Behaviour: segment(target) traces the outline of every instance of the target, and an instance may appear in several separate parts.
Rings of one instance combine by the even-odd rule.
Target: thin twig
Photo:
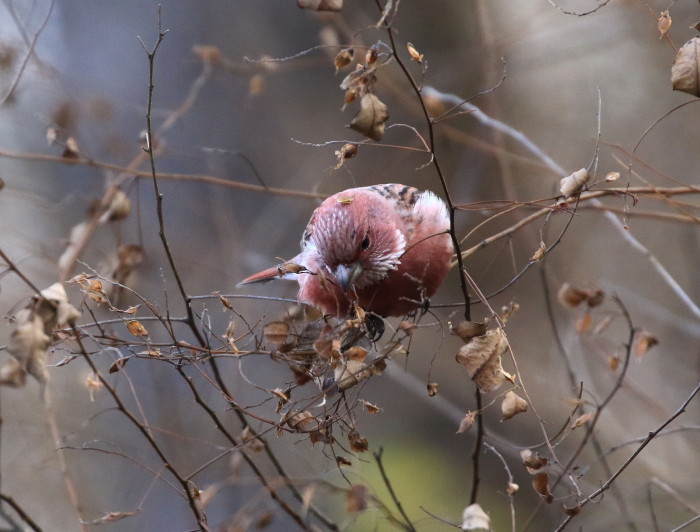
[[[383,481],[388,490],[392,500],[404,520],[405,529],[411,532],[416,532],[416,530],[404,509],[394,490],[392,485],[386,473],[382,460],[383,449],[381,447],[379,450],[373,453],[373,455],[378,467]]]

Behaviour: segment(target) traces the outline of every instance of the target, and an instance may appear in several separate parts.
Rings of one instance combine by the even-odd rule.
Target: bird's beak
[[[337,266],[333,273],[344,292],[347,292],[353,285],[355,281],[362,271],[362,266],[358,261],[350,264],[341,264]]]

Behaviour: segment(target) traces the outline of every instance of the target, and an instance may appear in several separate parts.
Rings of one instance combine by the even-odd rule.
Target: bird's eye
[[[367,250],[370,245],[370,242],[369,235],[366,235],[362,241],[361,244],[361,250]]]

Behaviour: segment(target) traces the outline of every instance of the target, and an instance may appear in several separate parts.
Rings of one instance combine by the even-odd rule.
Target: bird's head
[[[383,198],[374,193],[360,189],[355,191],[350,195],[336,195],[329,198],[316,210],[310,224],[311,231],[309,237],[317,249],[325,268],[335,279],[344,291],[368,287],[385,278],[391,270],[395,270],[398,266],[406,244],[405,236],[401,230],[402,222],[395,209]]]

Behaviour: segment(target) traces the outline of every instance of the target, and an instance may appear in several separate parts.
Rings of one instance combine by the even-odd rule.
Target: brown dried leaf
[[[26,372],[33,376],[42,384],[46,383],[49,375],[46,366],[46,351],[50,343],[50,338],[45,332],[45,324],[41,317],[29,308],[25,308],[16,315],[16,325],[10,336],[8,350]]]
[[[475,503],[466,507],[463,512],[461,528],[463,531],[482,530],[490,531],[491,529],[490,517],[484,511],[479,504]]]
[[[363,405],[369,414],[375,414],[379,413],[383,410],[382,409],[376,405],[369,402],[365,400],[360,400],[359,402]]]
[[[458,363],[467,369],[471,378],[477,385],[482,393],[488,393],[500,387],[506,379],[506,375],[501,365],[501,357],[509,348],[502,328],[497,328],[488,331],[483,335],[472,338],[468,343],[461,347],[456,357]]]
[[[566,515],[570,516],[574,516],[580,513],[581,508],[581,504],[577,504],[573,507],[569,507],[571,508],[562,505],[562,510]]]
[[[589,312],[585,312],[576,322],[576,332],[579,334],[586,332],[590,327],[592,323],[592,317]]]
[[[518,491],[519,489],[519,485],[515,483],[511,482],[508,482],[506,492],[508,495],[512,495]]]
[[[591,177],[588,172],[584,167],[568,176],[561,179],[560,184],[560,190],[562,195],[567,199],[579,193]]]
[[[525,449],[520,452],[520,455],[523,463],[531,475],[536,473],[548,464],[548,460],[544,457],[540,457],[537,453],[533,453],[530,449]]]
[[[130,333],[135,336],[148,336],[148,332],[144,326],[137,320],[131,320],[126,322],[127,329]]]
[[[575,307],[577,306],[587,299],[588,296],[586,291],[575,287],[568,283],[563,283],[557,293],[557,298],[561,305],[571,307]]]
[[[611,172],[606,175],[605,180],[607,182],[612,182],[617,181],[620,177],[620,172]]]
[[[353,143],[346,143],[338,150],[334,152],[338,162],[333,168],[336,170],[342,167],[345,161],[356,156],[358,151],[358,145]]]
[[[352,346],[342,353],[347,360],[351,360],[361,362],[364,360],[367,354],[367,350],[359,346]]]
[[[461,421],[456,433],[458,434],[463,433],[469,430],[472,426],[475,420],[476,412],[470,412],[465,415]]]
[[[615,356],[611,356],[608,360],[608,362],[609,368],[611,372],[615,372],[618,369],[620,360],[619,357]]]
[[[548,483],[549,479],[549,475],[546,473],[539,473],[533,478],[532,483],[533,488],[543,499],[547,504],[550,504],[554,498],[549,489]]]
[[[581,415],[574,420],[571,426],[571,430],[579,427],[585,424],[589,421],[592,416],[593,415],[589,412],[588,412]]]
[[[439,384],[436,382],[431,382],[427,384],[427,389],[429,397],[433,397],[439,393]]]
[[[640,358],[644,356],[652,347],[656,346],[659,342],[657,338],[652,335],[649,331],[645,330],[641,330],[636,333],[634,338],[633,347],[633,352],[636,357]]]
[[[351,450],[355,452],[364,452],[368,451],[368,443],[367,439],[363,437],[355,430],[351,430],[348,434],[348,440]]]
[[[348,459],[340,455],[336,455],[336,461],[337,465],[342,466],[352,466],[352,462]]]
[[[512,390],[505,395],[501,405],[502,413],[502,421],[508,420],[518,414],[527,411],[528,407],[527,401],[520,397]]]
[[[264,89],[265,85],[265,77],[262,73],[258,73],[250,77],[249,81],[248,94],[249,97],[255,97],[262,93]]]
[[[121,357],[114,361],[109,368],[108,372],[111,374],[120,371],[125,365],[131,357]]]
[[[660,16],[657,20],[657,26],[660,33],[659,39],[663,38],[666,34],[670,28],[672,24],[672,20],[668,10],[660,12]]]
[[[687,42],[678,52],[674,61],[671,72],[671,79],[673,90],[685,92],[696,97],[700,96],[700,86],[699,82],[700,68],[700,37],[695,37]]]
[[[297,0],[297,4],[299,8],[304,9],[319,11],[340,11],[343,6],[343,0]]]
[[[533,262],[537,262],[541,261],[544,257],[546,253],[547,249],[545,243],[541,240],[538,248],[531,258],[530,260]]]
[[[461,338],[467,344],[471,338],[484,335],[486,333],[486,329],[489,322],[489,318],[485,318],[483,322],[477,322],[463,321],[454,326],[451,327],[451,333]]]
[[[307,410],[300,412],[296,412],[290,415],[286,420],[287,425],[296,432],[302,432],[304,433],[317,431],[319,428],[318,420]]]
[[[354,55],[354,48],[347,48],[342,50],[334,57],[334,65],[337,73],[341,69],[348,65],[352,62]]]
[[[221,52],[219,48],[213,45],[195,45],[192,50],[198,59],[204,63],[208,63],[215,64],[220,63],[222,58]]]
[[[407,43],[407,49],[412,60],[413,60],[419,63],[422,63],[424,56],[423,54],[420,54],[414,46],[414,45],[410,43],[411,42]]]
[[[19,361],[15,358],[9,358],[0,368],[0,386],[20,387],[24,386],[26,379],[26,373]]]
[[[351,122],[349,127],[369,138],[373,140],[378,141],[382,139],[385,128],[385,123],[389,117],[388,107],[374,94],[365,94],[360,101],[360,109]]]
[[[284,344],[289,334],[290,328],[289,324],[279,321],[271,322],[265,325],[263,329],[263,334],[266,341],[276,347],[278,347]]]
[[[361,512],[367,508],[368,500],[368,490],[366,486],[361,484],[355,484],[347,492],[345,503],[345,510],[349,513]]]

